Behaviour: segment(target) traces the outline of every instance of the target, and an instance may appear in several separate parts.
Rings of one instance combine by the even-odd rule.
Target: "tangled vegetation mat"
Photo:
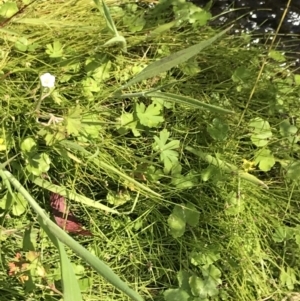
[[[149,2],[117,1],[55,0],[30,2],[24,0],[0,2],[0,67],[1,124],[0,129],[1,184],[0,273],[1,300],[90,300],[163,300],[168,301],[233,300],[299,300],[299,249],[300,241],[299,188],[300,172],[299,147],[300,77],[289,64],[288,54],[277,51],[276,46],[250,45],[251,35],[232,36],[228,34],[229,28],[213,29],[206,24],[212,17],[209,11],[182,0]]]

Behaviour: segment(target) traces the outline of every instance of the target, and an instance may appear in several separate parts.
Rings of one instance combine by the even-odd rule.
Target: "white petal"
[[[42,87],[47,88],[53,88],[55,85],[55,76],[54,76],[49,73],[46,73],[42,75],[41,74],[40,79]]]

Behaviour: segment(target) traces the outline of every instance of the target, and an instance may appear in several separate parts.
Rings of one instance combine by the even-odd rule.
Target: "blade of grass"
[[[171,22],[164,24],[161,25],[156,28],[149,33],[149,37],[154,37],[160,35],[165,32],[171,29],[178,21],[171,21]]]
[[[48,236],[59,252],[60,260],[61,274],[61,278],[63,290],[63,295],[64,301],[71,301],[75,300],[82,301],[82,297],[79,285],[74,272],[73,267],[65,251],[64,246],[50,230],[44,224],[41,220],[41,218],[39,215],[38,219],[41,226]]]
[[[113,20],[110,13],[109,9],[106,4],[104,0],[102,0],[102,4],[104,12],[104,14],[108,28],[114,33],[115,37],[111,39],[104,44],[104,46],[107,46],[116,43],[121,43],[123,51],[127,52],[127,43],[125,38],[118,33],[117,29]],[[98,7],[98,9],[100,4],[99,0],[94,0],[94,1]]]
[[[209,46],[218,39],[226,33],[226,32],[232,28],[230,27],[217,34],[213,37],[209,39],[187,48],[174,53],[164,58],[154,62],[148,66],[143,70],[135,77],[126,84],[122,86],[117,90],[120,90],[129,87],[129,86],[147,79],[156,76],[161,73],[165,72],[178,65],[181,64],[196,55],[204,49]]]
[[[71,301],[76,300],[80,301],[83,300],[82,297],[79,284],[76,278],[73,267],[67,255],[63,244],[58,240],[57,239],[58,245],[58,249],[60,256],[61,273],[63,288],[63,300],[66,301]]]
[[[150,193],[153,196],[158,197],[162,197],[157,193],[151,189],[147,187],[147,186],[140,183],[134,179],[121,172],[121,171],[107,163],[97,158],[93,158],[90,162],[97,165],[100,168],[107,171],[108,170],[116,174],[127,181],[133,184],[137,187],[141,189],[142,191]],[[89,152],[83,147],[71,141],[64,140],[59,143],[68,149],[72,149],[81,152],[87,160],[88,161],[93,155],[93,154]]]
[[[3,180],[3,182],[6,187],[8,191],[11,195],[13,199],[15,198],[14,194],[11,188],[10,182],[6,179],[8,178],[2,178]],[[16,155],[10,158],[3,163],[0,164],[0,170],[4,169],[7,165],[15,159],[19,154]]]
[[[84,25],[78,26],[78,22],[76,23],[68,23],[64,21],[59,21],[50,19],[42,18],[26,18],[22,19],[16,19],[14,22],[14,23],[23,24],[43,26],[59,27],[70,28],[76,28],[76,30],[81,31],[88,31],[95,30],[95,27],[93,26]]]
[[[105,21],[106,19],[107,26],[112,33],[116,36],[119,36],[117,29],[113,20],[110,14],[109,9],[104,1],[102,0],[102,5],[104,13]],[[99,0],[94,0],[94,2],[101,13],[101,5]]]
[[[0,175],[3,180],[5,179],[9,181],[12,186],[19,192],[20,192],[40,218],[39,217],[39,221],[42,227],[47,227],[49,231],[63,243],[69,247],[80,257],[89,264],[103,277],[115,287],[126,294],[131,298],[136,301],[143,301],[143,299],[138,293],[133,290],[123,281],[102,261],[92,254],[69,235],[54,223],[48,216],[45,212],[38,204],[21,184],[11,173],[6,170],[0,169]]]
[[[200,101],[196,99],[184,96],[178,95],[172,93],[158,92],[150,92],[152,93],[147,93],[145,96],[162,98],[167,100],[176,102],[191,106],[198,108],[204,108],[210,111],[226,114],[233,114],[234,112],[230,110],[226,109],[213,105],[208,104]]]

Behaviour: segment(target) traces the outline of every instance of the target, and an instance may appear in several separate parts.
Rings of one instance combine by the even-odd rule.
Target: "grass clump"
[[[247,48],[247,38],[219,34],[205,25],[210,16],[208,12],[186,3],[160,1],[155,8],[145,10],[146,1],[140,5],[125,1],[120,5],[112,1],[89,3],[85,1],[49,2],[45,3],[34,2],[23,10],[11,2],[5,2],[7,15],[3,15],[1,47],[1,109],[0,152],[2,165],[1,208],[1,263],[0,280],[3,300],[58,300],[63,296],[66,301],[75,290],[66,280],[75,277],[81,300],[129,300],[128,295],[139,300],[281,300],[298,297],[299,218],[297,201],[299,192],[298,115],[299,76],[281,65],[283,57],[275,49]],[[77,252],[78,248],[66,233],[60,231],[45,216],[42,222],[40,207],[50,212],[50,192],[68,197],[68,205],[86,229],[92,232],[93,236],[74,236],[96,258],[102,260],[140,295],[132,295],[113,286],[91,268],[91,262]],[[55,87],[41,87],[40,76],[46,72],[56,76]],[[64,274],[66,265],[71,274]],[[199,50],[192,46],[199,42]],[[65,250],[60,242],[70,247]],[[25,191],[12,178],[21,183]]]

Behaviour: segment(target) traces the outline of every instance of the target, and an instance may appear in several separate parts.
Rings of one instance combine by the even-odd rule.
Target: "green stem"
[[[35,107],[35,110],[33,111],[38,112],[40,111],[40,107],[43,100],[50,95],[50,92],[48,92],[45,94],[43,94],[45,89],[46,88],[41,87],[41,90],[40,97]]]

